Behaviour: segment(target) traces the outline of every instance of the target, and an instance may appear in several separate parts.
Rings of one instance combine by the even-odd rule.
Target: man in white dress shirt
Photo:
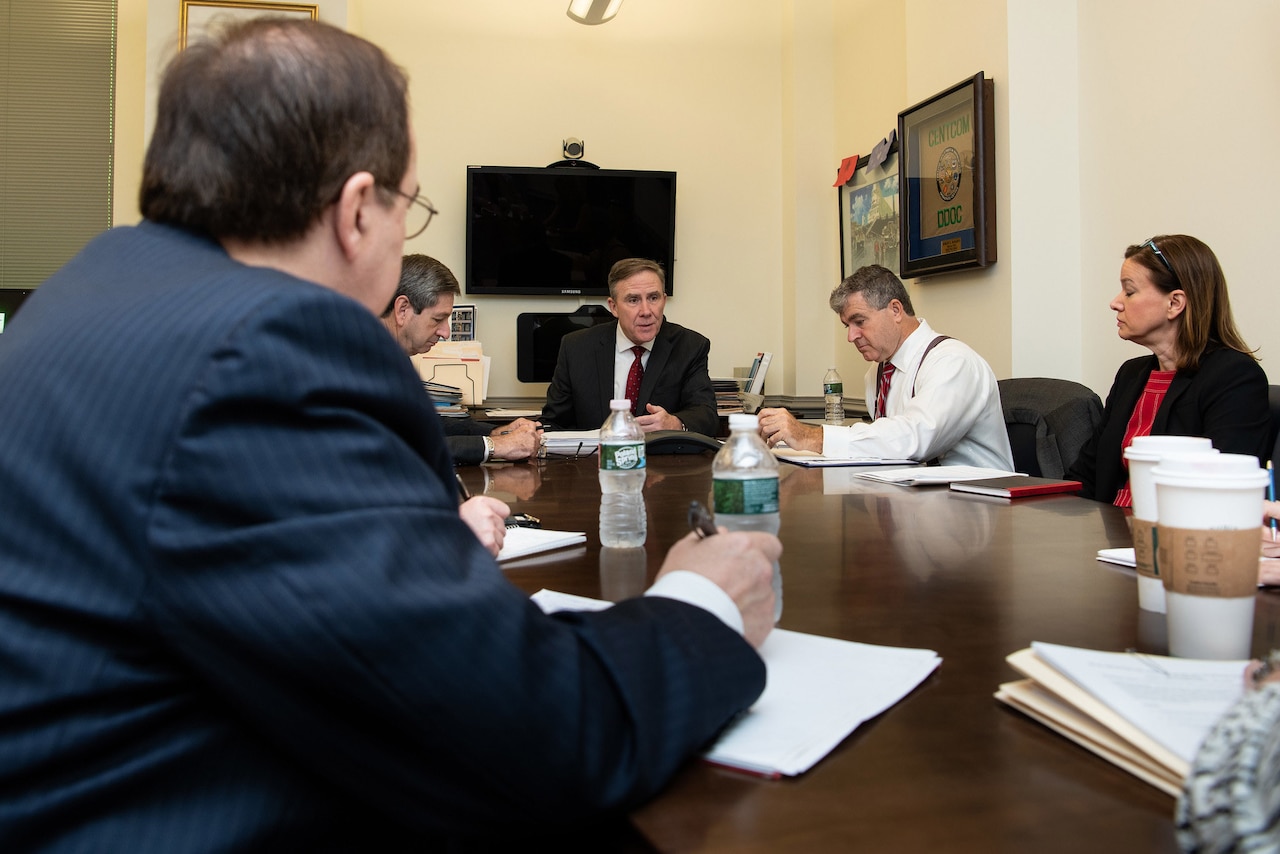
[[[848,331],[848,339],[872,366],[865,375],[866,398],[875,420],[843,426],[801,424],[786,409],[765,409],[760,412],[760,431],[771,447],[783,441],[789,447],[841,458],[868,457],[937,461],[944,465],[969,465],[1012,471],[1013,462],[995,375],[984,359],[962,342],[936,333],[924,319],[916,317],[908,293],[899,278],[883,266],[870,265],[848,277],[831,293],[830,304]]]

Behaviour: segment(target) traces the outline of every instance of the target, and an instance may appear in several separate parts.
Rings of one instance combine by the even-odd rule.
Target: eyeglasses
[[[398,189],[393,187],[394,192],[410,201],[406,216],[406,240],[411,240],[424,232],[438,211],[421,192],[415,195],[410,195]]]
[[[1143,248],[1150,247],[1154,254],[1176,280],[1177,276],[1170,263],[1155,243],[1153,239],[1149,239],[1138,248]]]

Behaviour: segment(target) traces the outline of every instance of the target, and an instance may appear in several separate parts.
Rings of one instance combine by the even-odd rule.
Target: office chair
[[[1101,422],[1102,404],[1097,394],[1081,383],[1053,378],[1031,377],[998,380],[1004,418],[1012,449],[1015,470],[1034,476],[1061,478],[1076,459],[1081,449]]]
[[[1280,466],[1280,448],[1276,447],[1280,444],[1280,385],[1269,385],[1269,392],[1270,432],[1267,446],[1271,455],[1270,459],[1275,465]]]

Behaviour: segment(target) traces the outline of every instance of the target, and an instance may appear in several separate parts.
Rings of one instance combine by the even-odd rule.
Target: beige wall
[[[907,283],[921,315],[980,350],[999,375],[1049,375],[1080,379],[1105,394],[1118,362],[1144,351],[1116,339],[1109,310],[1123,247],[1159,231],[1196,233],[1217,250],[1229,277],[1240,327],[1264,357],[1280,350],[1280,333],[1268,320],[1265,218],[1270,194],[1251,187],[1241,164],[1261,162],[1280,129],[1280,79],[1269,43],[1280,28],[1280,7],[1269,0],[1235,0],[1227,17],[1209,0],[969,0],[962,16],[946,0],[628,0],[612,23],[586,28],[565,17],[563,0],[328,0],[349,27],[383,46],[411,75],[422,185],[443,214],[408,250],[435,254],[461,274],[464,261],[464,171],[467,164],[543,165],[559,158],[560,139],[571,134],[585,140],[587,159],[606,167],[674,170],[679,173],[677,291],[667,315],[712,337],[711,373],[724,375],[763,348],[776,353],[766,392],[816,396],[824,368],[836,362],[851,391],[864,367],[824,302],[840,271],[833,173],[841,157],[865,153],[896,125],[897,112],[980,70],[996,81],[998,261],[992,268]],[[116,193],[117,222],[132,222],[149,98],[147,57],[172,44],[173,0],[120,0]],[[520,311],[574,309],[578,299],[465,297],[478,306],[478,332],[495,364],[491,396],[538,396],[544,387],[514,381],[514,318]]]
[[[1247,342],[1256,347],[1272,383],[1280,383],[1280,325],[1276,324],[1275,241],[1269,223],[1275,206],[1266,178],[1249,171],[1269,162],[1280,134],[1280,75],[1275,44],[1280,28],[1280,5],[1270,0],[1237,0],[1227,5],[1198,0],[1080,0],[1080,162],[1082,197],[1082,259],[1085,330],[1083,348],[1086,382],[1105,391],[1120,361],[1146,351],[1117,339],[1107,303],[1118,290],[1118,274],[1124,248],[1157,233],[1189,233],[1202,239],[1217,253],[1230,285],[1235,316]]]

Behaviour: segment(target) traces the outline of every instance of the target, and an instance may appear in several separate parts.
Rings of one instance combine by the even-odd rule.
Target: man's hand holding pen
[[[782,550],[781,542],[774,535],[757,532],[727,532],[722,529],[715,529],[716,535],[709,535],[708,528],[713,526],[708,516],[691,508],[690,520],[694,530],[671,547],[657,576],[679,570],[688,570],[704,576],[719,586],[733,601],[742,615],[745,639],[758,649],[774,626],[773,563],[778,560]]]
[[[489,436],[494,446],[493,458],[503,460],[522,460],[538,456],[538,451],[541,445],[541,435],[542,427],[540,423],[524,418],[519,418],[493,431]]]

